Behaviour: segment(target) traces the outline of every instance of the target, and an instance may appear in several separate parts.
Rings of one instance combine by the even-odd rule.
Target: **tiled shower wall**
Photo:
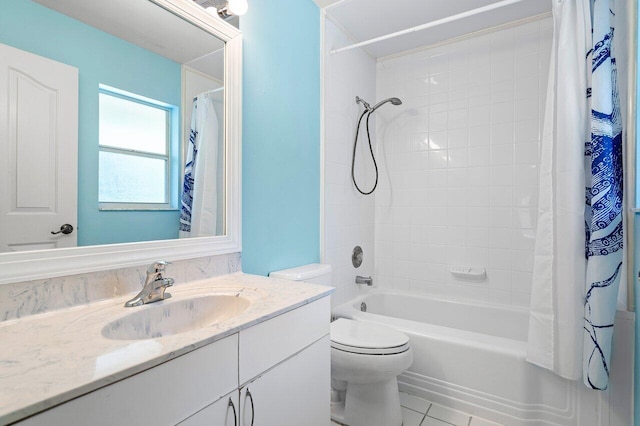
[[[324,136],[323,140],[324,172],[323,244],[322,261],[333,266],[333,281],[336,291],[332,298],[334,306],[355,297],[359,291],[355,281],[355,275],[369,276],[374,274],[374,196],[363,196],[357,193],[351,182],[351,160],[356,124],[363,107],[355,104],[355,97],[359,96],[371,102],[375,101],[376,73],[376,60],[359,49],[332,56],[327,51],[352,42],[329,20],[325,20],[324,95]],[[357,157],[356,172],[361,186],[369,189],[373,182],[373,169],[371,164],[360,160],[366,158],[368,148],[360,138]],[[351,265],[351,253],[355,245],[361,246],[364,252],[364,262],[358,269]],[[370,129],[375,132],[374,123]]]
[[[400,107],[388,105],[377,111],[378,156],[382,171],[380,186],[375,198],[375,275],[380,286],[466,299],[525,306],[529,305],[536,226],[539,139],[541,135],[552,32],[552,21],[549,17],[514,26],[498,29],[377,63],[376,101],[393,96],[403,99]],[[449,272],[450,266],[468,266],[486,268],[487,280],[480,282],[456,279]]]

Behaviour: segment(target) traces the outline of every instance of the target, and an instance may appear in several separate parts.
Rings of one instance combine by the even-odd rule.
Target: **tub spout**
[[[360,276],[356,276],[355,282],[357,283],[355,284],[365,284],[368,286],[372,286],[373,284],[373,280],[371,276],[367,277]]]

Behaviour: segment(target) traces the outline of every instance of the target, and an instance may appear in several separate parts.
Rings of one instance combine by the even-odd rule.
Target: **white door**
[[[77,68],[1,44],[0,45],[0,252],[22,251],[76,246],[77,206],[78,72]],[[52,234],[66,224],[73,226],[73,232]]]

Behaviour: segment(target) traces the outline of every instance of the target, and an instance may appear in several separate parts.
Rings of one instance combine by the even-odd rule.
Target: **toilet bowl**
[[[408,336],[396,330],[383,326],[341,318],[331,323],[331,372],[333,389],[338,392],[338,400],[332,403],[332,419],[349,426],[401,426],[402,420],[397,381],[397,376],[411,365],[413,358]]]
[[[397,330],[381,325],[341,318],[331,323],[330,333],[331,347],[331,369],[332,395],[331,418],[340,423],[350,426],[402,426],[402,419],[397,381],[397,376],[409,367],[414,359],[408,336]],[[331,266],[323,264],[311,264],[289,269],[272,272],[269,277],[327,285],[331,285]]]

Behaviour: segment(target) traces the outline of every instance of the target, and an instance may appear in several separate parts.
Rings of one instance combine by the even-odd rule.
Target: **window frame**
[[[165,155],[146,151],[108,146],[100,144],[100,134],[98,129],[98,157],[103,152],[147,158],[165,160],[165,202],[161,203],[137,202],[110,202],[100,201],[100,190],[98,186],[98,206],[100,211],[116,211],[120,210],[135,211],[166,211],[177,210],[177,205],[172,199],[172,180],[173,161],[179,161],[173,158],[173,148],[177,124],[176,113],[178,107],[106,85],[99,84],[98,95],[107,95],[138,104],[162,110],[165,114],[166,119],[165,140]],[[98,174],[98,185],[100,180],[100,168]],[[98,125],[100,125],[100,115],[98,115]]]

